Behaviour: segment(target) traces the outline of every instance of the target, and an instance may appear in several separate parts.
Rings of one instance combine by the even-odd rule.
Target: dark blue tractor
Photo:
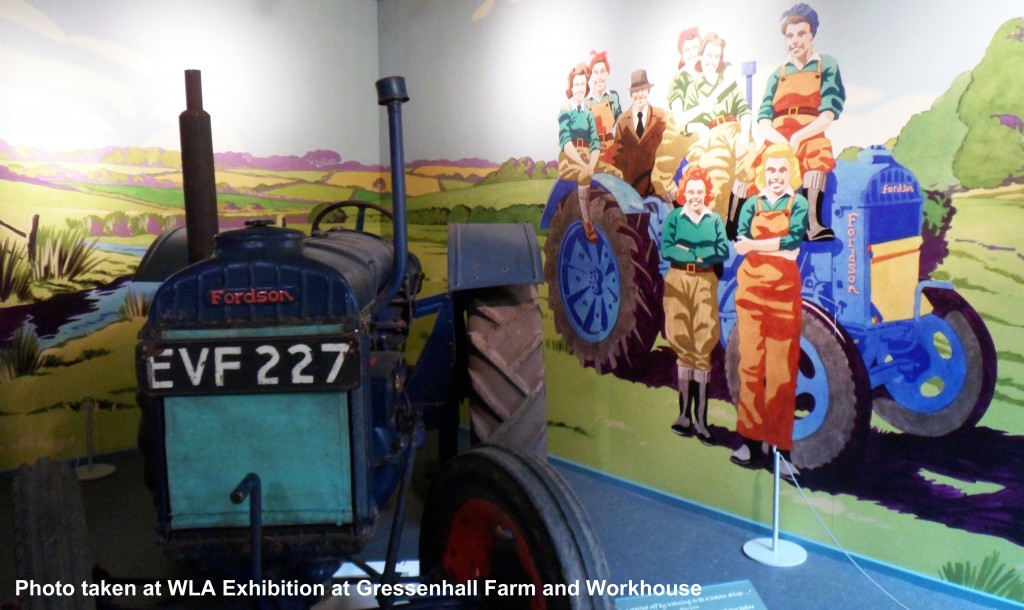
[[[882,147],[863,150],[857,161],[841,161],[829,178],[824,208],[837,237],[832,241],[803,244],[800,256],[804,305],[793,461],[805,470],[829,464],[855,448],[869,429],[872,410],[900,431],[923,436],[943,436],[978,423],[993,397],[997,363],[993,342],[981,317],[950,284],[919,277],[923,196],[917,179]],[[590,192],[589,214],[597,228],[598,240],[590,243],[583,232],[575,184],[560,180],[553,188],[540,226],[548,229],[545,270],[556,328],[582,365],[629,380],[655,386],[672,384],[672,351],[658,340],[664,326],[662,274],[668,269],[659,254],[660,231],[669,206],[655,197],[644,199],[615,176],[597,175]],[[739,391],[735,301],[737,255],[731,254],[719,285],[722,349],[715,357],[718,397],[735,402]]]
[[[146,481],[156,503],[158,542],[169,556],[203,566],[222,578],[245,583],[295,583],[312,586],[293,594],[224,601],[217,606],[307,607],[331,592],[331,577],[345,560],[355,561],[377,586],[380,607],[427,608],[485,608],[500,602],[524,608],[611,609],[610,598],[551,594],[544,586],[608,579],[607,564],[578,499],[546,459],[546,413],[541,316],[536,286],[542,281],[540,248],[532,225],[450,225],[448,292],[427,298],[418,295],[424,276],[418,258],[407,250],[400,109],[407,98],[404,80],[396,77],[377,82],[379,103],[387,106],[391,139],[393,210],[365,202],[339,202],[320,211],[309,235],[263,221],[215,235],[217,211],[201,200],[215,201],[211,147],[205,170],[194,166],[189,112],[201,115],[198,140],[209,140],[209,116],[202,112],[196,73],[182,123],[187,225],[158,237],[140,264],[135,281],[160,282],[138,344],[136,363]],[[397,568],[414,455],[429,427],[438,429],[441,468],[424,503],[419,540],[420,578],[401,577]],[[382,571],[358,557],[377,530],[380,514],[390,504],[394,512]],[[422,316],[437,316],[433,330],[414,365],[406,352],[411,324]],[[460,403],[468,398],[473,448],[456,455]],[[69,511],[28,508],[45,528],[62,529]],[[340,208],[356,218],[355,228],[328,227],[322,222]],[[519,596],[486,597],[483,581],[512,586]],[[394,234],[387,238],[366,231],[371,213]],[[205,175],[209,180],[207,195],[191,198],[189,189]],[[61,561],[62,557],[29,553],[25,565]]]

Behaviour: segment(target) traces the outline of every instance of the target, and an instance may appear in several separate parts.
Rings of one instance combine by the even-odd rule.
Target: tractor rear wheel
[[[875,398],[874,409],[883,419],[902,431],[919,436],[936,437],[974,426],[985,413],[994,394],[997,371],[997,357],[993,341],[981,317],[963,297],[951,290],[926,288],[924,293],[935,309],[933,313],[922,317],[917,325],[918,345],[909,356],[914,362],[908,373],[885,385],[884,395]]]
[[[422,572],[431,582],[465,583],[477,580],[480,601],[472,608],[530,610],[611,610],[614,602],[608,597],[589,597],[586,588],[587,581],[609,580],[609,572],[605,557],[577,497],[561,476],[547,463],[517,451],[497,446],[479,446],[454,458],[446,465],[433,485],[425,503],[420,534],[420,559]],[[578,584],[578,594],[544,594],[545,585]],[[503,595],[485,591],[484,581],[493,581],[500,586],[509,586]]]
[[[547,456],[547,419],[545,374],[540,306],[536,287],[531,285],[493,287],[475,293],[468,306],[467,319],[470,418],[474,435],[482,442],[516,448],[542,459]]]
[[[545,277],[549,287],[549,306],[553,312],[556,331],[565,338],[569,351],[577,356],[583,366],[593,367],[601,374],[640,370],[664,324],[662,304],[663,287],[657,247],[648,234],[648,214],[625,214],[612,195],[598,191],[588,202],[588,213],[597,234],[596,242],[586,239],[577,191],[573,190],[562,202],[551,222],[545,248]]]

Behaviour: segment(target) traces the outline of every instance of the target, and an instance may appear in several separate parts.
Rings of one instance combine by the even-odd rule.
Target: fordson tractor
[[[140,337],[136,362],[141,413],[139,439],[145,460],[146,482],[156,500],[158,542],[170,557],[196,564],[260,592],[262,583],[300,583],[299,595],[263,596],[259,607],[305,607],[321,597],[312,586],[327,584],[343,561],[352,560],[369,575],[381,607],[462,608],[611,609],[610,598],[550,594],[543,586],[609,578],[606,561],[577,498],[546,460],[546,407],[539,306],[536,285],[542,281],[540,247],[531,225],[450,225],[447,293],[425,298],[417,296],[424,276],[419,260],[408,251],[400,105],[408,100],[404,80],[394,76],[377,82],[378,102],[389,110],[393,210],[367,202],[342,202],[327,207],[313,220],[311,235],[257,220],[245,228],[216,234],[215,196],[208,116],[202,110],[197,71],[186,72],[189,108],[181,117],[187,224],[157,238],[141,262],[135,280],[160,282]],[[396,571],[415,451],[423,442],[425,425],[437,428],[443,464],[423,507],[419,544],[420,579],[411,582]],[[390,501],[394,514],[382,572],[356,556],[374,535],[382,511]],[[414,367],[405,351],[413,319],[435,313],[438,319]],[[468,397],[475,447],[455,456],[460,401]],[[368,212],[376,212],[393,230],[392,240],[366,232]],[[355,228],[326,227],[325,219],[338,209],[354,210]],[[486,597],[483,582],[514,588],[520,597]],[[191,197],[190,191],[205,175],[209,180],[207,197]],[[39,561],[45,561],[46,545],[35,545]]]
[[[951,284],[919,278],[923,196],[917,179],[882,147],[871,147],[853,161],[841,161],[829,177],[824,205],[837,239],[802,244],[799,262],[803,283],[803,316],[793,462],[804,470],[831,463],[858,445],[869,429],[872,410],[900,431],[920,436],[943,436],[974,425],[984,414],[993,396],[997,363],[993,342],[981,317]],[[664,326],[662,275],[669,267],[659,254],[661,226],[670,208],[655,196],[643,199],[628,185],[613,175],[595,175],[587,205],[599,239],[591,243],[584,234],[575,183],[558,180],[550,194],[540,227],[548,229],[545,270],[556,328],[583,366],[649,385],[670,385],[674,358],[669,348],[655,344]],[[739,388],[735,296],[738,258],[733,251],[725,265],[719,287],[721,348],[715,356],[718,397],[736,402]]]

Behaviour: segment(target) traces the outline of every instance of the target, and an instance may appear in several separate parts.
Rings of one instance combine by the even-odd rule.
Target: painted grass
[[[30,296],[31,269],[28,264],[25,247],[11,239],[3,239],[0,243],[0,302],[7,301],[12,298],[25,299]]]
[[[497,171],[497,167],[491,168],[463,167],[448,165],[423,165],[418,167],[414,170],[415,174],[432,177],[457,175],[481,177],[485,176]]]
[[[88,185],[87,189],[93,192],[107,194],[114,197],[122,197],[134,202],[139,202],[177,210],[184,210],[184,199],[182,191],[172,188],[160,188],[137,186],[111,185]],[[218,193],[217,200],[220,208],[231,202],[239,208],[250,208],[254,206],[259,206],[263,209],[277,211],[300,209],[309,206],[308,201],[316,201],[312,198],[305,201],[283,201],[279,199],[244,194],[226,193]],[[278,192],[284,189],[267,191],[283,196]],[[299,200],[304,197],[294,197]]]
[[[323,181],[331,172],[319,170],[299,170],[277,171],[258,168],[230,168],[232,173],[242,174],[254,176],[258,176],[277,177],[289,181],[318,182]]]
[[[152,202],[126,197],[114,192],[106,193],[53,188],[45,186],[5,181],[0,181],[0,216],[4,221],[27,229],[31,214],[40,214],[40,226],[47,225],[64,226],[67,218],[79,218],[89,214],[104,214],[114,211],[129,209],[136,211],[161,210],[165,207]],[[27,206],[25,202],[31,202],[31,206]]]
[[[31,264],[33,279],[37,281],[63,280],[72,281],[94,270],[103,262],[95,246],[95,240],[90,241],[85,232],[79,229],[58,230],[51,227],[39,228],[36,258]]]
[[[278,197],[315,202],[338,201],[350,199],[354,191],[351,187],[334,186],[326,184],[318,184],[298,183],[277,188],[269,189],[264,192]]]
[[[1024,576],[1020,570],[1007,564],[1001,560],[998,552],[994,552],[984,558],[980,566],[967,562],[951,562],[944,565],[940,573],[943,579],[953,583],[1017,601],[1024,601]]]
[[[485,207],[500,209],[516,204],[545,204],[554,181],[550,180],[524,180],[520,181],[476,186],[413,197],[409,202],[409,209],[419,209],[435,207],[453,208],[459,204],[470,208]]]
[[[295,178],[283,176],[277,173],[251,173],[231,170],[233,171],[216,171],[216,183],[225,183],[236,189],[259,189],[294,182]]]
[[[0,418],[0,438],[6,439],[0,445],[0,472],[13,469],[22,463],[31,463],[40,455],[48,455],[56,459],[71,458],[84,455],[82,413],[71,408],[88,395],[102,404],[118,405],[117,409],[98,411],[95,424],[97,452],[112,452],[134,447],[138,418],[133,389],[135,385],[134,354],[138,332],[144,320],[140,319],[115,322],[88,336],[48,348],[41,366],[33,373],[0,384],[0,403],[3,414]]]
[[[33,326],[22,326],[16,330],[10,344],[7,348],[0,350],[0,383],[9,382],[19,377],[33,374],[40,368],[42,361],[42,353],[38,341],[38,337]]]
[[[1001,200],[997,201],[977,198],[957,198],[957,211],[949,234],[950,254],[933,277],[953,282],[959,292],[982,316],[993,338],[1000,359],[995,398],[981,424],[1024,434],[1020,418],[1024,403],[1024,322],[1015,305],[1024,293],[1024,236],[1018,231],[1024,220],[1024,203]]]

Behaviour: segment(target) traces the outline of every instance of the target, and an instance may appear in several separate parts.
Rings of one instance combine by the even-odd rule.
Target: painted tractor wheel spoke
[[[817,350],[807,338],[801,337],[801,352],[796,401],[796,418],[793,436],[795,441],[805,438],[820,429],[826,418],[829,406],[829,385],[827,371]]]
[[[581,205],[576,188],[568,190],[551,221],[544,248],[546,280],[549,286],[548,303],[553,315],[555,329],[565,340],[567,351],[578,358],[581,365],[630,379],[643,374],[642,363],[653,348],[657,336],[664,326],[662,309],[663,283],[659,268],[658,250],[648,231],[648,214],[625,213],[612,194],[593,187],[586,208],[596,233],[595,241],[588,240],[584,230]]]
[[[609,335],[618,317],[619,271],[614,255],[603,229],[597,228],[597,241],[592,243],[587,240],[582,223],[576,221],[570,227],[563,242],[560,258],[561,268],[559,290],[569,316],[569,322],[578,334],[592,341],[599,341]]]
[[[887,385],[889,391],[893,398],[913,411],[924,413],[935,412],[947,406],[962,390],[967,369],[963,346],[953,328],[946,322],[936,316],[927,316],[920,321],[919,334],[921,345],[916,354],[926,364],[915,363],[917,370],[912,376],[905,377]],[[940,343],[948,347],[948,354],[940,353],[938,347]]]

